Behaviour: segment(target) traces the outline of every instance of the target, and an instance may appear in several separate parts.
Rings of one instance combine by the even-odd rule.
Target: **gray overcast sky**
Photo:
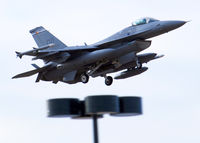
[[[51,143],[60,142],[58,143],[70,142],[79,143],[92,142],[92,135],[91,120],[52,119],[46,118],[46,100],[50,98],[68,97],[83,98],[88,95],[101,94],[115,94],[121,96],[134,95],[143,97],[144,113],[142,116],[123,118],[117,118],[106,116],[106,118],[100,120],[100,143],[110,142],[121,143],[121,142],[132,143],[130,142],[145,143],[149,142],[156,143],[161,143],[177,142],[186,143],[190,142],[195,143],[199,143],[200,139],[199,135],[200,129],[200,92],[199,83],[200,79],[199,74],[200,72],[199,59],[200,48],[198,44],[199,40],[200,30],[199,8],[200,4],[199,0],[170,0],[166,1],[154,0],[147,1],[143,0],[136,1],[130,0],[105,0],[97,1],[91,0],[77,1],[59,0],[55,1],[49,0],[19,0],[15,1],[9,0],[0,0],[0,16],[1,20],[0,27],[0,40],[1,54],[0,58],[1,72],[0,89],[1,93],[0,97],[0,142],[5,143],[11,143],[15,142],[26,143],[39,143],[46,142]],[[54,84],[46,82],[34,83],[36,76],[11,81],[11,77],[19,73],[32,69],[30,64],[33,63],[30,57],[25,57],[21,60],[16,58],[14,51],[25,51],[36,45],[32,37],[28,31],[34,27],[42,25],[60,39],[68,45],[81,45],[85,42],[90,44],[107,37],[125,27],[130,25],[133,20],[148,16],[163,20],[193,20],[179,29],[152,39],[152,46],[144,52],[155,52],[161,54],[165,54],[165,57],[148,63],[149,70],[141,75],[125,80],[117,81],[110,87],[105,87],[103,78],[91,79],[87,85],[82,84],[70,85],[62,83]],[[41,65],[41,62],[35,62]]]

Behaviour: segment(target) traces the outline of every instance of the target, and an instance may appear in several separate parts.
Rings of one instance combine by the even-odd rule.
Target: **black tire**
[[[105,83],[108,87],[109,86],[113,83],[113,78],[110,76],[109,76],[105,78]]]
[[[48,108],[49,112],[48,113],[48,117],[69,117],[78,116],[80,111],[79,110],[80,103],[78,99],[74,98],[63,98],[59,99],[52,99],[48,100]]]
[[[89,96],[85,98],[85,113],[89,115],[91,115],[95,114],[100,115],[114,113],[118,113],[119,111],[119,98],[117,96],[111,95],[102,95],[98,96]]]
[[[141,115],[142,113],[142,101],[141,97],[121,97],[119,98],[120,102],[120,113],[114,114],[111,115],[115,116],[130,116]]]
[[[82,83],[87,83],[89,80],[89,76],[86,74],[82,74],[80,77]]]

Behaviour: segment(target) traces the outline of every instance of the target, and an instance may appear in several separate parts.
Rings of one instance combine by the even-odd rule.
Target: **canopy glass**
[[[146,24],[151,22],[160,21],[158,20],[153,18],[145,17],[147,18],[142,18],[134,21],[134,22],[131,24],[135,26],[138,25]]]

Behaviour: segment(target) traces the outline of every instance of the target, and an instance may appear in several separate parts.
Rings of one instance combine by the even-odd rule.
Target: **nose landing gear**
[[[109,86],[113,83],[113,78],[110,76],[106,76],[105,79],[105,83],[108,87]]]
[[[136,63],[137,68],[140,69],[142,68],[142,63],[141,62],[137,60]]]

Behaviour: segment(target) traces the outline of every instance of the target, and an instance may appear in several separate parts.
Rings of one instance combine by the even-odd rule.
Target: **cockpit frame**
[[[132,26],[134,26],[146,24],[157,21],[160,21],[158,20],[153,18],[147,17],[143,18],[141,18],[137,20],[135,20],[132,24]]]

